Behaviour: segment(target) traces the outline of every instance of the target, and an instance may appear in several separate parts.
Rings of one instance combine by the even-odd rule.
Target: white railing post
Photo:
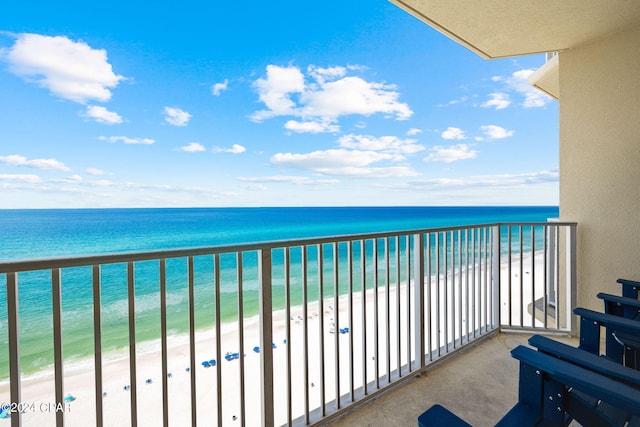
[[[103,398],[102,394],[103,390],[102,381],[102,342],[101,333],[102,329],[101,310],[101,284],[100,265],[96,264],[92,266],[93,317],[94,337],[94,371],[95,393],[96,415],[96,427],[102,427],[103,423]]]
[[[22,401],[21,396],[20,362],[19,349],[19,339],[18,302],[19,298],[18,291],[18,281],[16,273],[8,273],[6,286],[7,296],[9,360],[10,378],[10,402],[17,404]],[[11,412],[11,427],[17,427],[21,426],[21,411]]]
[[[136,340],[136,325],[135,292],[135,266],[133,261],[127,262],[127,287],[128,309],[129,345],[129,368],[130,382],[129,386],[130,402],[131,426],[136,427],[138,422],[137,389]]]
[[[259,316],[260,338],[260,362],[262,383],[261,388],[262,414],[262,426],[269,427],[274,427],[274,398],[273,375],[273,352],[272,345],[273,341],[272,318],[272,258],[271,249],[261,249],[259,252],[258,264],[259,278]]]
[[[570,329],[570,333],[572,336],[576,334],[577,330],[577,318],[573,314],[573,310],[576,306],[577,278],[577,268],[576,264],[577,260],[577,255],[576,251],[577,247],[576,224],[567,226],[566,237],[567,241],[566,264],[566,277],[567,325]]]
[[[414,337],[415,355],[416,369],[422,369],[425,365],[424,324],[424,262],[424,233],[414,234],[414,326]]]
[[[547,304],[555,307],[557,300],[556,290],[557,288],[557,277],[556,273],[558,268],[556,261],[557,254],[559,249],[557,236],[558,234],[558,226],[552,225],[547,228],[547,237],[549,244],[548,251],[545,255],[547,258],[547,270],[545,273],[547,277],[547,289],[544,289],[548,296]],[[558,218],[548,218],[547,222],[552,223],[560,222]]]
[[[496,225],[492,227],[491,237],[492,239],[492,306],[492,328],[501,328],[501,310],[500,306],[501,290],[501,242],[500,225]]]
[[[167,347],[168,343],[167,336],[167,295],[166,264],[166,259],[159,259],[159,266],[160,292],[160,306],[161,350],[162,389],[163,426],[168,427],[169,408],[168,399],[168,351]]]
[[[62,337],[62,297],[61,274],[61,269],[52,269],[52,303],[54,350],[54,365],[55,387],[55,399],[56,405],[63,404],[63,377],[63,360]],[[56,411],[56,426],[64,426],[64,411]]]

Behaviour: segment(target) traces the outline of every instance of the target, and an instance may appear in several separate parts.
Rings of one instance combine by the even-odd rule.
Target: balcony
[[[493,224],[171,251],[0,263],[0,283],[7,292],[0,294],[0,372],[5,378],[0,384],[0,396],[11,425],[193,425],[213,422],[218,425],[304,425],[325,423],[376,424],[384,417],[402,420],[398,425],[414,424],[418,413],[438,399],[427,393],[441,387],[438,397],[458,398],[461,416],[486,406],[481,424],[494,419],[514,402],[518,364],[511,360],[507,349],[527,338],[502,332],[573,334],[571,311],[575,298],[576,223],[543,223]],[[67,289],[86,294],[86,305],[70,308],[64,298]],[[152,281],[158,290],[150,294],[136,294],[141,281]],[[47,335],[50,346],[34,346],[31,340],[36,334]],[[470,386],[461,382],[474,372],[480,382]],[[106,288],[120,290],[121,298],[106,298]],[[481,399],[475,403],[463,396],[470,391]],[[442,363],[463,350],[465,356]],[[84,339],[70,340],[82,330]],[[359,407],[374,398],[377,404]],[[85,357],[67,357],[84,351]],[[22,287],[39,292],[21,292]]]
[[[518,392],[519,366],[518,361],[510,356],[510,350],[520,345],[527,345],[529,334],[502,333],[469,348],[457,356],[431,369],[402,386],[391,390],[376,400],[347,414],[331,424],[332,427],[363,426],[383,425],[388,426],[415,426],[419,415],[434,404],[441,404],[474,426],[493,426],[510,410],[517,400]],[[579,339],[568,337],[553,337],[577,348]]]

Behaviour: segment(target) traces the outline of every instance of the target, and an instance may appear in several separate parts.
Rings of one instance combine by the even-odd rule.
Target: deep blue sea
[[[558,207],[422,207],[224,208],[109,209],[0,210],[0,263],[15,260],[48,258],[225,245],[302,238],[411,230],[472,224],[545,221],[559,215]],[[19,274],[21,366],[25,372],[34,372],[52,364],[51,292],[49,271]],[[91,268],[72,268],[62,272],[64,352],[66,358],[80,359],[90,356],[93,350],[91,291]],[[124,265],[111,265],[102,268],[103,347],[117,352],[128,344],[127,326],[126,277]],[[137,264],[135,282],[137,341],[159,339],[159,292],[157,263],[146,262]],[[170,307],[168,322],[171,334],[182,334],[188,330],[185,260],[168,260],[169,277],[167,302]],[[195,279],[197,328],[210,328],[214,321],[211,279],[212,259],[196,259]],[[235,259],[223,259],[221,265],[223,280],[221,302],[223,319],[232,319],[236,312]],[[0,380],[8,375],[6,293],[6,277],[0,274]],[[245,313],[252,315],[257,311],[257,282],[251,271],[252,260],[248,259],[245,274]],[[274,288],[274,299],[283,293]],[[295,304],[299,292],[291,296]]]

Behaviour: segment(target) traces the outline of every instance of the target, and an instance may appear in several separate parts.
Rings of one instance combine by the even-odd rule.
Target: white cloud
[[[82,176],[74,174],[58,179],[42,179],[35,175],[6,175],[0,174],[0,190],[21,192],[16,197],[24,194],[37,201],[36,207],[57,207],[61,206],[74,207],[98,207],[147,206],[151,207],[164,206],[210,206],[214,203],[228,203],[230,197],[237,197],[237,193],[213,189],[209,186],[202,186],[180,185],[157,183],[151,184],[132,181],[121,181]],[[18,199],[8,201],[14,205]],[[32,203],[24,207],[35,207]]]
[[[217,96],[219,96],[222,92],[227,90],[228,88],[228,83],[229,83],[228,79],[226,79],[222,82],[216,83],[212,86],[211,91],[212,91],[212,95]]]
[[[536,70],[529,69],[521,70],[515,72],[509,77],[504,80],[508,86],[508,87],[524,96],[524,100],[522,104],[523,107],[528,108],[543,107],[550,102],[552,98],[530,85],[527,78]]]
[[[136,144],[149,145],[155,143],[155,140],[148,138],[132,138],[124,136],[113,136],[109,137],[101,136],[97,139],[113,143],[118,142],[122,142],[126,144]]]
[[[105,175],[106,173],[105,171],[97,168],[86,168],[85,171],[87,174],[94,175],[94,176]]]
[[[43,181],[39,176],[31,174],[0,174],[0,180],[19,182],[30,184],[37,184]]]
[[[318,83],[323,83],[327,80],[335,80],[339,78],[343,77],[347,74],[347,70],[345,67],[337,66],[324,68],[318,67],[314,65],[310,65],[307,70],[309,75],[313,77]]]
[[[340,127],[337,125],[333,125],[329,122],[325,121],[311,121],[301,122],[294,120],[290,120],[285,123],[284,127],[288,130],[299,133],[311,133],[315,134],[320,133],[336,133],[340,131]]]
[[[550,182],[559,182],[559,170],[553,170],[549,171],[545,170],[539,172],[516,175],[516,177],[519,177],[523,179],[524,183],[528,184],[532,184]]]
[[[414,113],[407,104],[398,102],[399,94],[395,85],[387,85],[380,83],[368,82],[359,77],[350,76],[334,81],[322,83],[318,90],[308,90],[301,94],[300,99],[302,106],[301,113],[305,116],[325,117],[334,120],[343,115],[359,114],[367,116],[377,113],[383,113],[394,115],[397,120],[406,120]]]
[[[321,68],[310,65],[307,70],[311,82],[307,83],[301,69],[293,66],[283,67],[271,65],[266,67],[267,77],[257,79],[254,84],[260,99],[268,109],[255,112],[251,117],[254,122],[280,116],[290,116],[303,118],[304,122],[335,123],[340,116],[356,114],[368,116],[379,112],[395,117],[398,121],[407,119],[414,113],[407,104],[397,101],[400,95],[396,86],[366,81],[360,77],[347,75],[349,71],[357,70],[357,67],[339,67]],[[316,132],[318,126],[308,127]],[[299,125],[297,129],[304,130]]]
[[[70,169],[61,162],[57,160],[53,159],[36,159],[28,160],[25,156],[19,155],[0,156],[0,163],[7,164],[13,166],[23,166],[35,168],[45,170],[49,170],[70,171]]]
[[[366,151],[377,151],[396,154],[413,154],[425,149],[423,145],[416,144],[416,140],[412,139],[401,139],[395,136],[385,136],[377,137],[365,135],[359,135],[349,134],[339,138],[338,142],[341,147],[351,149]]]
[[[418,134],[422,133],[422,130],[421,130],[417,128],[412,128],[407,131],[407,136],[414,136]]]
[[[359,122],[357,122],[354,126],[359,129],[363,129],[367,127],[367,124],[365,122],[361,121]]]
[[[34,83],[49,90],[53,95],[79,103],[84,104],[90,100],[94,100],[104,102],[109,100],[112,95],[110,89],[115,88],[124,77],[114,73],[107,59],[107,52],[102,49],[94,49],[84,42],[75,42],[63,36],[52,37],[35,34],[22,33],[17,35],[15,44],[2,55],[9,62],[9,71],[20,77],[27,82]]]
[[[463,97],[449,101],[447,104],[437,104],[436,107],[440,107],[441,108],[463,103],[467,101],[469,99],[467,96],[463,96]]]
[[[150,184],[127,181],[97,180],[87,180],[78,175],[73,175],[62,179],[53,179],[48,182],[61,185],[55,191],[68,191],[73,187],[84,187],[99,188],[113,190],[118,190],[131,193],[140,192],[147,193],[145,192],[180,193],[206,194],[210,196],[217,197],[225,195],[229,195],[229,193],[216,192],[206,187],[179,186],[160,184]]]
[[[393,159],[393,155],[371,151],[363,151],[339,149],[330,149],[328,150],[311,152],[306,154],[278,153],[271,158],[272,163],[280,165],[286,165],[298,167],[305,169],[319,170],[336,166],[365,166],[383,160],[389,160]]]
[[[191,114],[179,108],[171,107],[165,107],[164,110],[165,117],[165,121],[170,124],[176,126],[186,126],[191,118]]]
[[[502,139],[513,136],[515,131],[506,129],[496,125],[486,125],[480,127],[483,133],[489,140]]]
[[[237,179],[244,182],[259,183],[289,183],[299,185],[336,184],[341,181],[337,179],[317,179],[308,177],[300,176],[296,176],[276,175],[278,176],[258,177],[240,177]]]
[[[304,154],[279,153],[271,157],[270,162],[275,165],[313,171],[327,175],[338,176],[351,176],[375,178],[406,176],[415,176],[419,174],[407,166],[375,167],[370,167],[371,164],[383,161],[398,161],[398,156],[390,154],[371,151],[366,151],[339,149],[322,150]]]
[[[108,180],[87,180],[79,175],[76,174],[60,179],[49,180],[54,183],[58,183],[79,185],[93,187],[111,187],[116,185],[116,183],[112,181]]]
[[[496,110],[500,110],[508,107],[511,103],[509,95],[505,93],[496,92],[489,94],[490,99],[481,105],[481,106],[486,108],[495,107]]]
[[[255,191],[265,191],[269,189],[266,185],[258,183],[254,183],[256,184],[249,184],[244,186],[245,189]]]
[[[431,154],[424,159],[425,162],[438,162],[451,163],[456,161],[475,158],[479,152],[471,149],[467,144],[459,144],[447,147],[441,146],[434,146]]]
[[[234,154],[238,154],[242,153],[246,151],[245,147],[239,144],[233,144],[231,148],[225,148],[217,147],[213,148],[212,152],[224,152]]]
[[[407,165],[397,165],[398,162],[402,162],[407,160],[406,156],[414,154],[425,149],[425,147],[418,145],[414,139],[402,139],[395,136],[387,136],[377,137],[366,135],[349,134],[341,137],[337,141],[340,148],[316,151],[302,154],[290,153],[279,153],[271,157],[270,161],[274,165],[312,171],[326,175],[374,178],[415,176],[420,174]],[[387,165],[373,165],[381,162]],[[389,166],[389,162],[397,164]]]
[[[453,127],[448,127],[443,133],[442,131],[441,137],[446,140],[463,140],[467,138],[464,131],[462,129]]]
[[[180,147],[180,150],[186,152],[200,152],[207,151],[205,147],[199,143],[195,142],[192,142],[188,144],[188,145]]]
[[[282,67],[269,64],[266,68],[267,74],[266,78],[260,78],[254,82],[254,86],[257,90],[259,95],[259,100],[264,103],[268,109],[255,112],[252,116],[252,120],[259,121],[277,116],[288,115],[296,115],[296,104],[291,98],[291,94],[302,93],[305,89],[304,75],[296,66]]]
[[[235,154],[239,154],[245,152],[246,150],[247,149],[243,146],[238,144],[233,144],[231,148],[225,151],[227,152]]]
[[[548,183],[558,182],[560,173],[556,170],[544,170],[537,172],[531,172],[519,174],[510,174],[488,175],[472,176],[456,178],[440,178],[419,180],[419,181],[408,182],[402,185],[387,185],[388,188],[402,189],[420,191],[440,189],[445,190],[452,190],[457,189],[466,190],[470,188],[493,187],[510,187],[521,188],[527,186]]]
[[[70,182],[81,182],[84,180],[83,177],[77,174],[75,174],[67,177],[66,180]]]
[[[108,124],[119,124],[123,122],[122,118],[118,113],[112,112],[101,106],[97,106],[89,105],[86,110],[82,115],[85,117],[95,120],[96,122]]]

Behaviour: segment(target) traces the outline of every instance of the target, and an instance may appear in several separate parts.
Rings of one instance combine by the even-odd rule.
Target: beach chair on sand
[[[551,355],[522,346],[511,351],[512,356],[520,361],[520,368],[518,402],[495,426],[499,427],[522,426],[565,426],[573,420],[586,426],[640,425],[640,389],[631,386],[624,382],[589,370]],[[471,425],[439,405],[435,405],[418,417],[418,426],[423,427],[467,427]]]

